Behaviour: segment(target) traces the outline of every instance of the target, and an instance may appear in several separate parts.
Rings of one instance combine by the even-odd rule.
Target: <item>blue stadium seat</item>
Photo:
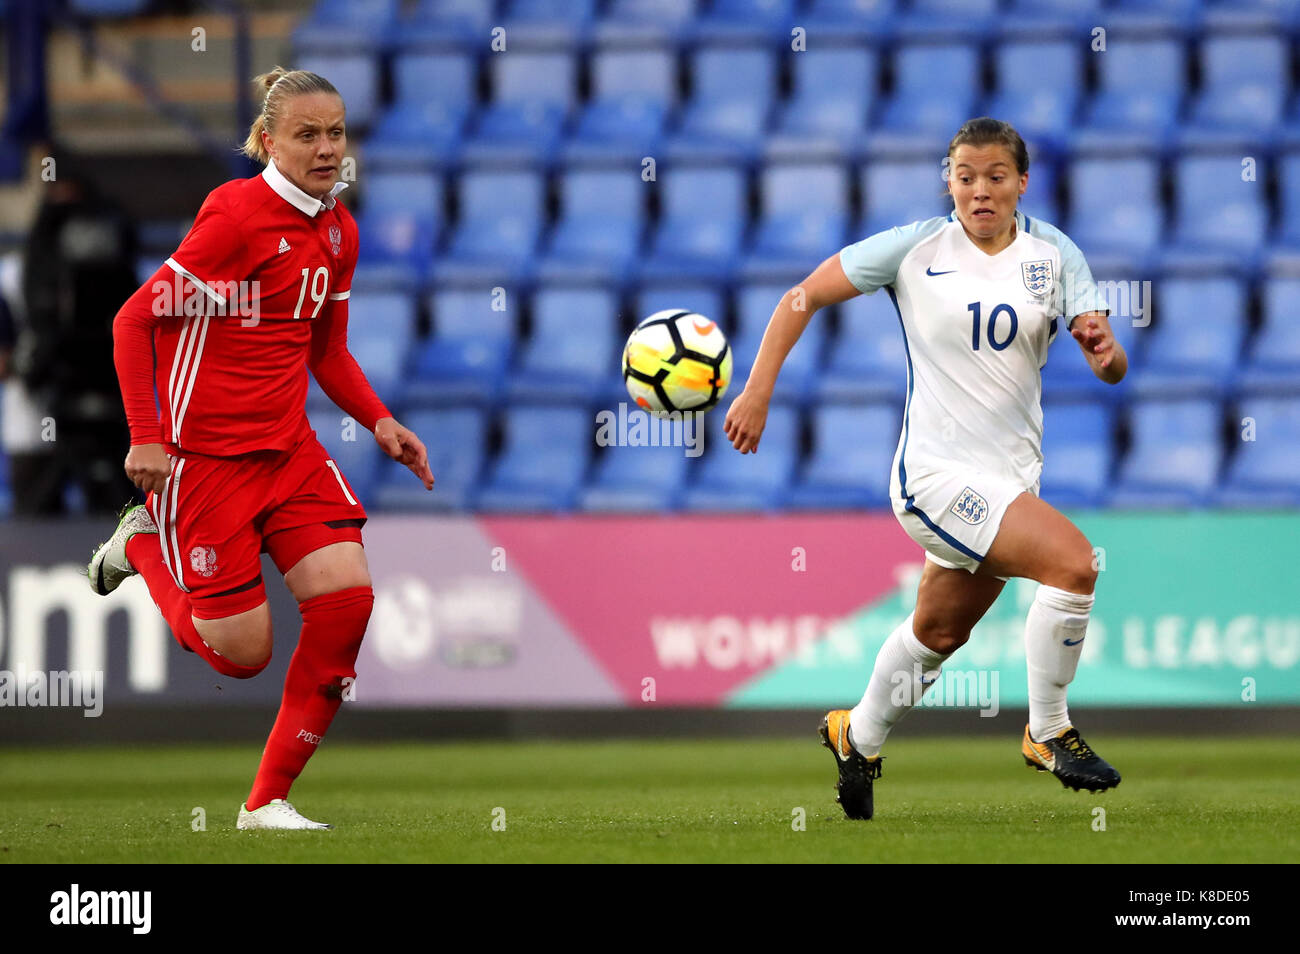
[[[946,216],[952,211],[953,205],[942,176],[942,168],[936,161],[926,159],[906,161],[869,161],[864,165],[861,175],[861,187],[865,218],[851,239],[856,240],[888,229],[937,216]]]
[[[636,322],[640,321],[660,311],[668,309],[685,309],[712,319],[727,331],[725,304],[720,291],[715,287],[700,285],[650,285],[641,290],[636,300]]]
[[[434,277],[440,281],[466,283],[526,278],[528,274],[541,230],[544,207],[544,187],[541,175],[535,172],[472,170],[461,176],[459,186],[460,219],[446,255],[434,264]]]
[[[360,242],[360,258],[354,283],[372,287],[380,283],[413,290],[423,281],[431,264],[441,230],[443,217],[443,180],[437,175],[425,172],[376,172],[369,173],[363,184],[363,210],[357,218]]]
[[[895,33],[900,39],[908,42],[946,40],[957,38],[985,41],[991,39],[998,24],[997,20],[999,0],[911,0],[907,12],[902,15],[894,26]]]
[[[658,175],[661,197],[660,223],[653,239],[650,257],[642,266],[642,275],[649,278],[672,279],[690,278],[723,279],[735,268],[747,219],[746,177],[739,168],[727,166],[705,167],[674,166],[660,169]]]
[[[815,45],[793,58],[793,95],[781,105],[775,133],[768,138],[765,150],[766,157],[805,161],[813,157],[841,158],[855,149],[866,130],[876,101],[879,66],[877,52],[865,46],[822,47]]]
[[[490,39],[492,27],[500,25],[497,0],[416,0],[416,4],[389,29],[389,44],[400,50],[452,49],[457,50],[480,48]]]
[[[416,331],[416,313],[415,302],[411,295],[403,293],[354,290],[348,301],[348,343],[349,349],[377,394],[388,405],[399,397],[407,379],[407,370]]]
[[[1131,299],[1132,293],[1126,290],[1118,293],[1129,299],[1115,302],[1122,313],[1112,313],[1109,322],[1114,337],[1124,349],[1128,358],[1128,372],[1118,385],[1105,384],[1093,374],[1080,347],[1071,334],[1064,319],[1058,321],[1057,332],[1049,348],[1047,362],[1041,370],[1043,401],[1063,401],[1078,400],[1109,404],[1122,402],[1127,397],[1133,380],[1143,366],[1147,337],[1152,333],[1150,325],[1134,327],[1136,305]],[[1150,306],[1148,301],[1139,302],[1144,309]],[[1099,282],[1104,282],[1104,277],[1096,276]],[[1149,313],[1139,320],[1149,320]]]
[[[1236,409],[1234,427],[1241,439],[1233,442],[1235,450],[1228,466],[1225,482],[1215,501],[1218,505],[1242,508],[1294,508],[1300,505],[1300,399],[1293,397],[1280,399],[1255,398],[1241,402]]]
[[[618,421],[618,411],[609,426],[612,437],[618,440],[620,428],[629,443],[606,446],[599,452],[592,479],[580,494],[579,508],[591,512],[639,512],[662,513],[675,509],[695,448],[702,447],[704,416],[693,417],[688,426],[682,421],[660,420],[633,406],[625,412],[626,427]],[[658,441],[660,446],[651,446],[647,443],[630,444],[633,440],[640,442]]]
[[[83,16],[95,18],[124,18],[138,15],[144,12],[149,0],[70,0],[70,8],[73,13]]]
[[[695,20],[689,35],[693,42],[762,42],[774,40],[789,40],[796,0],[713,0],[706,12]]]
[[[754,240],[743,266],[743,276],[748,279],[778,279],[784,275],[792,281],[803,278],[822,260],[843,246],[849,217],[849,173],[842,163],[769,164],[759,177],[761,216],[756,225]]]
[[[427,448],[430,468],[435,480],[434,490],[428,491],[406,467],[394,462],[381,465],[381,477],[375,489],[375,506],[387,510],[415,510],[460,511],[468,508],[474,490],[479,484],[487,452],[488,414],[480,408],[459,407],[427,410],[413,409],[401,414],[400,421],[420,438]]]
[[[1221,36],[1210,34],[1201,43],[1201,91],[1192,106],[1191,119],[1212,137],[1226,128],[1242,128],[1255,131],[1268,129],[1281,121],[1283,104],[1288,93],[1289,55],[1287,39],[1283,36]]]
[[[1242,156],[1236,151],[1225,154],[1186,156],[1177,160],[1175,168],[1175,195],[1176,213],[1172,245],[1161,258],[1171,268],[1192,268],[1202,271],[1212,267],[1221,270],[1253,265],[1268,233],[1269,211],[1263,187],[1264,169],[1258,169],[1256,181],[1242,181]]]
[[[1155,249],[1163,234],[1163,206],[1161,201],[1159,165],[1154,158],[1082,158],[1074,160],[1069,169],[1070,203],[1069,235],[1084,253],[1121,254],[1140,261]]]
[[[805,26],[812,44],[806,52],[813,52],[820,43],[830,39],[843,42],[886,42],[892,34],[894,24],[898,21],[899,0],[809,0],[805,10],[799,18],[799,25]]]
[[[592,97],[578,118],[574,132],[563,148],[565,161],[623,161],[653,155],[670,111],[677,102],[674,54],[664,49],[613,49],[596,51],[591,60]]]
[[[480,510],[526,512],[570,510],[573,506],[587,467],[595,430],[594,416],[586,407],[510,407],[504,413],[504,443],[500,454],[491,466],[487,482],[473,503]]]
[[[561,216],[550,236],[546,256],[538,265],[538,275],[541,280],[621,282],[626,278],[639,250],[645,225],[644,205],[646,192],[650,187],[634,167],[630,169],[570,169],[560,179]]]
[[[902,414],[900,406],[889,404],[832,404],[816,407],[812,413],[813,451],[790,495],[789,506],[796,509],[848,509],[889,507],[890,471],[900,432]]]
[[[532,334],[508,383],[508,397],[513,402],[573,402],[594,400],[603,384],[608,382],[610,369],[614,367],[618,319],[617,301],[613,294],[604,289],[550,287],[539,290],[533,298]]]
[[[511,48],[518,49],[549,48],[576,48],[584,42],[594,19],[596,0],[510,0],[505,9],[505,29]]]
[[[426,169],[446,165],[456,157],[467,118],[475,100],[476,65],[469,54],[456,52],[406,54],[396,58],[393,65],[395,101],[383,114],[362,150],[366,166],[370,170],[396,168]]]
[[[345,105],[345,120],[349,135],[354,136],[369,129],[377,117],[380,98],[380,76],[377,58],[367,53],[340,54],[332,53],[328,55],[312,54],[299,57],[297,68],[316,73],[329,81],[339,92]]]
[[[702,47],[690,55],[690,73],[694,86],[691,98],[684,108],[679,128],[665,142],[665,156],[672,160],[749,162],[757,157],[773,106],[776,86],[776,62],[771,51],[762,47]]]
[[[1274,277],[1266,280],[1262,287],[1262,325],[1251,342],[1248,360],[1237,385],[1243,392],[1253,395],[1300,395],[1300,325],[1295,316],[1296,301],[1300,301],[1300,278]]]
[[[1131,445],[1121,464],[1118,483],[1111,499],[1111,506],[1124,509],[1206,506],[1216,488],[1223,459],[1221,436],[1222,417],[1220,403],[1212,401],[1184,400],[1180,401],[1148,401],[1133,405],[1130,416]]]
[[[377,476],[386,469],[385,462],[390,460],[379,448],[372,434],[364,427],[337,410],[322,408],[309,413],[309,422],[319,440],[354,491],[354,496],[365,508],[370,506]]]
[[[796,409],[783,405],[772,405],[757,453],[740,455],[726,438],[724,426],[725,414],[714,412],[706,414],[706,439],[703,460],[692,461],[691,470],[697,472],[697,479],[688,487],[683,498],[683,509],[694,511],[731,511],[776,509],[785,503],[799,453],[799,419]]]
[[[489,286],[475,289],[444,289],[435,292],[428,298],[434,333],[420,347],[414,361],[414,377],[407,390],[407,400],[433,404],[463,401],[492,402],[500,395],[513,352],[516,333],[516,293],[509,289],[502,298]]]
[[[1132,388],[1138,398],[1221,397],[1228,391],[1236,372],[1247,322],[1245,289],[1238,281],[1228,278],[1168,278],[1161,283],[1158,294],[1158,310],[1148,344],[1144,366],[1134,376]]]
[[[1300,263],[1300,151],[1288,151],[1278,157],[1277,179],[1278,185],[1278,226],[1272,252],[1290,260],[1293,264]]]
[[[1105,54],[1096,57],[1100,87],[1087,106],[1085,123],[1072,139],[1074,148],[1105,152],[1114,149],[1118,139],[1132,146],[1158,151],[1167,146],[1175,128],[1187,84],[1185,47],[1179,40],[1170,37],[1134,38],[1121,34],[1109,40]]]
[[[927,134],[940,137],[946,142],[966,119],[978,114],[975,110],[976,91],[981,87],[977,47],[968,43],[937,43],[897,47],[894,54],[895,92],[885,108],[881,124],[886,131]],[[962,25],[968,22],[963,14]]]
[[[1083,88],[1082,46],[1075,38],[1046,42],[1003,42],[997,49],[995,60],[998,90],[986,112],[1012,123],[1025,139],[1042,140],[1059,147],[1073,127]]]
[[[295,27],[292,34],[292,46],[299,56],[362,52],[373,55],[381,51],[398,13],[399,0],[318,0],[310,14]],[[141,0],[134,0],[136,6],[143,6]]]
[[[733,380],[740,384],[746,381],[772,313],[790,285],[784,284],[746,284],[738,291],[736,330],[729,338],[733,351]],[[815,315],[784,362],[773,395],[778,400],[803,401],[814,384],[821,363],[825,337],[825,321]]]
[[[462,160],[471,164],[508,162],[521,165],[549,163],[558,147],[563,127],[576,102],[577,58],[567,52],[517,52],[489,58],[493,92],[492,102],[480,110],[473,132],[462,145]]]
[[[1104,506],[1108,495],[1115,458],[1115,412],[1111,406],[1090,401],[1050,401],[1043,404],[1044,424],[1042,450],[1044,462],[1039,497],[1059,508]]]
[[[816,388],[818,397],[825,401],[894,401],[901,404],[906,394],[907,356],[898,314],[887,292],[882,290],[872,295],[859,295],[839,304],[839,332],[828,348],[826,368],[820,373]],[[824,315],[813,316],[812,322],[823,320]]]
[[[605,14],[595,25],[592,32],[594,42],[602,46],[662,47],[684,40],[689,25],[697,13],[698,0],[611,0]]]
[[[1017,208],[1032,219],[1036,219],[1058,226],[1062,219],[1057,193],[1059,174],[1059,166],[1052,155],[1045,150],[1035,150],[1030,152],[1029,178],[1025,194],[1019,198]]]

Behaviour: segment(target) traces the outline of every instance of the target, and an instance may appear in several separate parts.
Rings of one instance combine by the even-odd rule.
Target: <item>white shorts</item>
[[[906,496],[902,495],[896,470],[892,482],[892,504],[896,517],[909,536],[926,550],[928,561],[947,568],[962,568],[974,573],[983,561],[997,534],[1007,507],[1024,492],[1038,493],[1038,482],[1027,488],[1021,481],[972,469],[914,470],[907,470]]]

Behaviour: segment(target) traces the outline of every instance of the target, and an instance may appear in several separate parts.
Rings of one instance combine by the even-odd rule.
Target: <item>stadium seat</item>
[[[471,283],[527,278],[542,225],[544,202],[543,180],[540,174],[526,171],[471,170],[460,176],[459,189],[460,220],[445,256],[434,264],[434,278],[441,282]]]
[[[1206,137],[1211,140],[1225,128],[1245,129],[1257,132],[1269,129],[1281,122],[1283,105],[1288,92],[1289,52],[1285,36],[1222,36],[1210,34],[1203,39],[1201,46],[1201,91],[1191,107],[1192,134]]]
[[[594,19],[596,0],[510,0],[505,7],[504,28],[512,49],[574,49],[584,43]]]
[[[726,438],[724,426],[725,414],[711,412],[705,416],[705,448],[703,458],[692,461],[690,467],[698,476],[688,487],[683,498],[683,508],[693,511],[732,511],[777,509],[785,503],[799,451],[799,419],[796,409],[783,405],[772,405],[757,453],[740,455]]]
[[[998,46],[995,56],[997,92],[986,112],[1010,122],[1024,138],[1041,141],[1058,148],[1064,145],[1066,135],[1075,125],[1075,116],[1082,95],[1083,81],[1082,47],[1076,39],[1044,42],[1004,42]]]
[[[491,103],[480,109],[472,134],[462,143],[461,159],[468,164],[503,163],[533,166],[550,162],[559,144],[563,127],[576,101],[577,58],[567,52],[517,52],[489,58],[493,95]]]
[[[615,366],[615,352],[619,326],[617,302],[613,294],[604,289],[548,287],[538,291],[533,299],[531,336],[508,383],[508,396],[512,403],[593,401],[609,378],[609,369]]]
[[[1259,183],[1264,180],[1265,170],[1259,167],[1255,181],[1243,180],[1242,157],[1238,151],[1224,154],[1184,156],[1175,162],[1175,199],[1176,211],[1172,245],[1160,256],[1165,267],[1203,271],[1209,269],[1224,270],[1252,266],[1268,233],[1268,208],[1265,194]]]
[[[1085,122],[1070,140],[1076,153],[1083,151],[1107,153],[1115,149],[1118,141],[1129,147],[1158,153],[1169,145],[1177,121],[1187,83],[1185,48],[1180,41],[1171,37],[1134,38],[1121,34],[1109,40],[1105,55],[1096,57],[1100,87],[1087,106]]]
[[[713,0],[706,12],[693,22],[689,35],[692,42],[756,42],[783,41],[789,39],[796,0]]]
[[[1130,415],[1131,445],[1121,465],[1111,505],[1120,509],[1181,508],[1207,505],[1216,486],[1223,459],[1221,437],[1222,415],[1219,402],[1199,400],[1147,401],[1133,405]]]
[[[736,266],[747,217],[746,178],[739,168],[728,166],[702,167],[673,166],[660,168],[658,174],[661,208],[660,223],[653,237],[650,256],[641,266],[641,276],[653,279],[725,279]]]
[[[609,162],[636,160],[639,166],[642,157],[654,154],[668,117],[677,102],[675,62],[673,54],[666,49],[613,49],[596,51],[591,60],[592,97],[581,112],[572,135],[563,147],[563,156],[566,162],[584,161]]]
[[[758,156],[773,105],[776,86],[776,62],[771,51],[763,47],[702,47],[691,54],[689,65],[694,87],[690,100],[685,104],[680,124],[664,143],[664,157],[676,161],[709,162],[751,162]]]
[[[1289,262],[1293,273],[1300,271],[1300,151],[1292,150],[1279,155],[1277,162],[1278,202],[1277,216],[1278,224],[1270,257],[1271,261]]]
[[[377,394],[387,405],[396,402],[407,380],[407,371],[416,329],[416,312],[414,299],[409,294],[394,292],[376,292],[356,290],[348,300],[348,347]]]
[[[1252,395],[1300,395],[1300,325],[1295,316],[1296,301],[1300,301],[1300,278],[1276,277],[1264,281],[1262,292],[1262,324],[1250,344],[1248,359],[1237,384],[1241,392]]]
[[[415,358],[413,379],[407,389],[407,401],[437,404],[460,401],[493,402],[503,390],[506,372],[514,350],[516,323],[516,293],[509,289],[499,296],[493,288],[482,287],[475,289],[445,289],[434,292],[428,299],[434,333],[421,346]]]
[[[394,462],[380,463],[380,477],[374,490],[375,506],[385,510],[463,510],[469,506],[473,490],[479,485],[486,455],[488,428],[487,413],[479,408],[460,407],[428,410],[412,409],[401,414],[400,421],[418,436],[426,446],[431,471],[435,479],[435,486],[432,492],[426,490],[408,468]]]
[[[469,54],[449,51],[436,53],[414,53],[398,56],[393,63],[395,100],[383,114],[364,146],[363,154],[367,169],[427,169],[449,164],[457,155],[467,117],[474,104],[476,75],[473,59]]]
[[[859,295],[839,304],[839,332],[828,348],[826,366],[818,375],[816,394],[822,401],[895,401],[901,404],[906,395],[907,357],[898,314],[887,292],[882,290],[872,295]],[[824,315],[813,316],[813,323],[824,319]]]
[[[1154,158],[1079,158],[1069,168],[1070,213],[1068,234],[1085,255],[1096,253],[1126,256],[1129,261],[1143,261],[1157,246],[1163,235],[1163,207],[1161,202],[1159,165]]]
[[[538,277],[545,281],[586,281],[621,283],[627,276],[640,247],[645,225],[644,204],[648,186],[634,169],[571,169],[560,178],[561,216],[549,238],[546,255],[538,266]]]
[[[1050,401],[1044,403],[1042,450],[1044,463],[1039,496],[1057,508],[1096,507],[1106,504],[1115,458],[1114,444],[1115,412],[1111,406],[1091,401]]]
[[[942,178],[942,168],[936,161],[926,159],[906,161],[869,161],[862,167],[861,188],[865,217],[850,240],[855,241],[891,228],[934,217],[948,215],[953,209],[952,198],[946,193],[946,184]]]
[[[999,0],[912,0],[906,13],[901,16],[895,26],[895,35],[908,42],[956,38],[986,40],[991,38],[997,23]]]
[[[1106,384],[1094,375],[1079,345],[1072,336],[1064,319],[1058,320],[1057,332],[1049,347],[1048,358],[1041,372],[1042,397],[1044,401],[1091,401],[1095,403],[1122,403],[1129,393],[1133,379],[1141,369],[1146,351],[1146,341],[1151,332],[1149,323],[1134,327],[1134,321],[1147,322],[1149,318],[1149,301],[1133,302],[1126,283],[1119,283],[1124,290],[1117,290],[1115,303],[1118,310],[1110,315],[1109,325],[1115,338],[1125,350],[1128,360],[1128,370],[1124,379],[1117,385]],[[1139,304],[1145,313],[1135,317]],[[1099,282],[1105,282],[1104,278],[1097,276]]]
[[[368,130],[377,117],[380,100],[380,76],[377,58],[367,53],[342,54],[337,52],[326,55],[315,53],[300,55],[296,68],[316,73],[329,81],[339,92],[345,106],[345,118],[348,134],[353,137]]]
[[[1132,391],[1138,398],[1223,397],[1229,389],[1237,369],[1246,327],[1246,293],[1240,282],[1229,278],[1168,278],[1159,285],[1155,320],[1148,342],[1144,366],[1133,375]]]
[[[742,267],[742,276],[748,280],[788,278],[792,281],[802,279],[821,261],[844,245],[849,209],[849,175],[842,163],[805,163],[801,164],[771,164],[764,169],[759,178],[761,216],[756,225],[753,243]]]
[[[661,47],[680,42],[685,38],[688,26],[697,12],[698,0],[610,0],[608,8],[594,26],[592,32],[593,41],[599,46]]]
[[[1223,486],[1215,501],[1218,505],[1239,508],[1294,508],[1300,504],[1300,399],[1293,397],[1281,399],[1250,398],[1238,404],[1233,424],[1238,440],[1231,441],[1234,448]]]
[[[831,404],[815,408],[812,413],[813,451],[789,497],[789,507],[796,509],[848,509],[889,507],[890,470],[899,438],[902,418],[901,405],[888,404]]]
[[[937,43],[900,46],[894,52],[895,91],[884,110],[881,123],[884,131],[920,134],[941,138],[946,143],[966,119],[979,114],[975,111],[976,92],[981,88],[977,47],[968,43]],[[968,22],[969,4],[960,21],[964,27]],[[879,133],[873,133],[868,142],[879,139]]]
[[[807,161],[812,158],[840,159],[857,149],[866,130],[876,101],[879,66],[876,51],[864,46],[815,46],[793,58],[793,95],[781,104],[774,133],[768,137],[764,151],[766,158],[793,161]]]
[[[578,505],[580,509],[592,512],[624,512],[633,511],[660,513],[675,510],[694,450],[686,445],[702,446],[704,417],[691,418],[689,425],[680,420],[660,420],[635,407],[613,412],[609,426],[610,436],[627,442],[606,446],[598,452],[597,461],[591,481],[581,492]],[[648,441],[658,441],[660,446],[651,446]]]
[[[474,501],[475,508],[488,511],[564,511],[572,508],[587,467],[595,430],[594,416],[586,407],[510,407],[504,413],[504,443],[500,454],[491,466],[487,482]]]
[[[786,284],[744,284],[737,293],[737,318],[735,330],[729,337],[733,353],[733,380],[739,388],[747,379],[773,311],[790,286]],[[825,338],[825,321],[815,315],[783,363],[774,394],[775,399],[801,402],[808,396],[820,368]]]
[[[295,27],[292,34],[292,45],[299,55],[326,55],[336,53],[363,53],[374,55],[381,51],[398,13],[399,0],[318,0],[310,14]],[[137,7],[144,4],[136,0]],[[83,4],[87,0],[76,0]]]
[[[354,495],[364,507],[369,507],[372,501],[376,477],[385,469],[384,462],[389,460],[378,446],[373,436],[365,427],[348,417],[341,410],[321,408],[309,414],[309,422],[319,440],[353,489]]]
[[[390,27],[389,45],[399,50],[468,49],[480,48],[490,39],[492,27],[501,24],[497,17],[497,3],[493,0],[416,0],[415,5]]]
[[[376,172],[369,173],[363,184],[363,211],[357,216],[360,245],[360,258],[353,284],[371,287],[381,284],[413,290],[423,281],[431,264],[441,230],[443,215],[443,180],[435,174],[424,172]]]
[[[887,42],[892,35],[893,28],[899,19],[900,0],[809,0],[805,10],[799,18],[799,24],[805,26],[813,43],[807,52],[812,52],[822,43],[830,39],[842,42]]]

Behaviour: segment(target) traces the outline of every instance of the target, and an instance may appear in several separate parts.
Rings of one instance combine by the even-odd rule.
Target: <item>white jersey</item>
[[[995,255],[987,255],[970,240],[954,213],[881,232],[842,249],[839,260],[853,286],[868,295],[885,286],[895,304],[903,330],[908,366],[907,401],[891,480],[896,495],[908,498],[908,477],[954,469],[981,471],[1034,489],[1042,469],[1041,370],[1063,314],[1068,321],[1080,313],[1108,310],[1080,251],[1059,229],[1015,212],[1016,234],[1010,245]]]

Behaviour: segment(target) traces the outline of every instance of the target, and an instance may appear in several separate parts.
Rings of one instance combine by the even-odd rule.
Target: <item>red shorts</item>
[[[201,619],[221,618],[255,608],[266,599],[259,553],[268,552],[282,574],[286,572],[307,554],[329,544],[346,541],[359,543],[366,514],[349,484],[313,433],[288,451],[262,451],[231,457],[211,457],[178,451],[170,455],[173,466],[162,495],[150,492],[145,503],[159,530],[163,559],[178,586],[190,595],[192,614]]]

